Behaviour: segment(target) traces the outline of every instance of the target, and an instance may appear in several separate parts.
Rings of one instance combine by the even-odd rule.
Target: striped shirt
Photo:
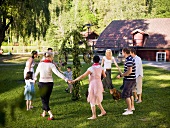
[[[128,69],[128,67],[132,67],[132,73],[127,76],[124,76],[124,79],[136,79],[136,75],[135,74],[136,70],[135,61],[131,55],[127,57],[125,61],[124,67],[124,71],[125,73]]]

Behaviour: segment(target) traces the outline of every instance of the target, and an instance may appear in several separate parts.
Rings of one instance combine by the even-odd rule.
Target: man
[[[53,58],[54,57],[54,53],[52,48],[48,48],[47,51],[48,52],[52,53]],[[56,62],[55,63],[53,59],[52,63],[57,67],[58,70],[59,68],[59,67]],[[43,62],[45,59],[45,55],[44,55],[41,60],[40,62]]]
[[[134,60],[132,56],[130,54],[130,49],[128,48],[123,48],[122,53],[122,55],[126,58],[125,60],[124,69],[124,73],[121,74],[116,77],[119,79],[121,78],[119,77],[124,77],[123,81],[124,87],[122,93],[122,98],[125,98],[126,103],[128,107],[129,108],[125,109],[126,111],[121,115],[126,115],[133,114],[133,111],[131,110],[135,110],[134,103],[134,99],[132,94],[132,90],[134,87],[136,83],[136,78],[135,73],[136,69]]]
[[[52,48],[48,48],[47,51],[48,52],[52,53],[54,58],[53,49]],[[45,60],[45,56],[43,56],[43,59],[42,57],[41,62]]]
[[[136,67],[136,73],[135,71],[136,77],[136,86],[133,91],[135,99],[137,102],[135,103],[141,103],[142,101],[142,97],[141,99],[142,95],[142,84],[143,72],[142,61],[140,57],[136,55],[136,50],[133,48],[131,48],[130,51],[132,57],[134,58]]]

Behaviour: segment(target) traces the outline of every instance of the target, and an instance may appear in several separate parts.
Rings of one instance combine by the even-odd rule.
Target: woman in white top
[[[52,72],[67,82],[67,80],[70,84],[71,81],[70,81],[62,74],[57,70],[55,65],[52,63],[53,59],[53,57],[52,53],[48,52],[47,52],[43,55],[45,56],[45,60],[44,61],[39,63],[35,73],[35,80],[37,80],[37,77],[40,72],[40,76],[38,85],[40,93],[40,97],[41,97],[43,113],[40,115],[43,117],[47,116],[46,115],[46,113],[47,111],[50,116],[48,119],[49,120],[53,120],[54,118],[49,106],[49,101],[51,93],[53,88],[53,83],[54,85],[53,81]]]
[[[33,79],[34,77],[34,64],[35,66],[34,58],[37,58],[38,56],[38,52],[36,51],[32,51],[31,55],[32,53],[32,55],[26,62],[25,68],[24,71],[24,79],[25,79],[27,72],[30,72],[28,71],[33,72]]]
[[[102,59],[101,66],[105,65],[104,66],[104,69],[106,74],[106,78],[104,78],[102,82],[103,82],[103,88],[107,88],[110,89],[110,94],[113,94],[113,90],[112,90],[114,87],[112,83],[111,74],[112,62],[114,62],[114,63],[118,69],[120,73],[121,71],[115,59],[112,55],[112,53],[111,49],[107,49],[105,53],[105,55]]]

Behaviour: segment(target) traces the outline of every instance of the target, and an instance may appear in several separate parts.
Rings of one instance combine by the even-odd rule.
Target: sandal
[[[47,120],[54,120],[54,117],[50,117],[52,118],[48,117]]]

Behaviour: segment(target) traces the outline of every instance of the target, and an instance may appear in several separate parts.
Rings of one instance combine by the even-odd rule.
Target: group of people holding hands
[[[125,58],[124,68],[124,72],[121,71],[115,59],[112,55],[111,49],[107,49],[105,55],[102,59],[101,65],[100,62],[100,58],[97,54],[93,58],[93,62],[92,66],[88,68],[86,72],[73,80],[65,76],[57,69],[53,60],[53,53],[48,51],[44,55],[44,57],[38,65],[35,74],[33,69],[34,65],[34,60],[39,54],[35,51],[32,52],[32,56],[27,60],[25,69],[24,70],[24,76],[26,84],[24,93],[26,102],[27,110],[33,108],[32,104],[32,100],[34,89],[34,84],[37,79],[38,75],[40,74],[38,85],[41,99],[42,103],[42,107],[43,111],[41,115],[44,118],[48,112],[49,115],[48,120],[53,120],[54,117],[49,106],[49,102],[54,83],[53,81],[52,74],[53,73],[68,83],[70,90],[70,94],[72,91],[72,84],[77,81],[81,80],[87,76],[89,77],[89,84],[87,100],[90,104],[92,113],[92,116],[87,119],[97,119],[96,112],[96,105],[98,106],[101,112],[98,116],[102,116],[106,115],[106,112],[102,105],[103,95],[104,89],[108,88],[111,95],[114,87],[112,83],[111,74],[112,63],[114,63],[118,69],[120,74],[116,77],[119,78],[123,77],[123,83],[122,98],[124,98],[126,102],[127,106],[126,111],[122,115],[127,115],[132,114],[135,109],[134,104],[134,100],[132,92],[134,92],[136,100],[137,98],[139,103],[143,102],[141,98],[142,92],[142,81],[143,73],[142,62],[140,58],[136,54],[135,49],[126,48],[122,48],[122,54]],[[69,66],[68,73],[70,72],[70,76],[72,75],[71,68]],[[139,73],[138,68],[141,68]],[[140,87],[137,86],[139,82]]]

